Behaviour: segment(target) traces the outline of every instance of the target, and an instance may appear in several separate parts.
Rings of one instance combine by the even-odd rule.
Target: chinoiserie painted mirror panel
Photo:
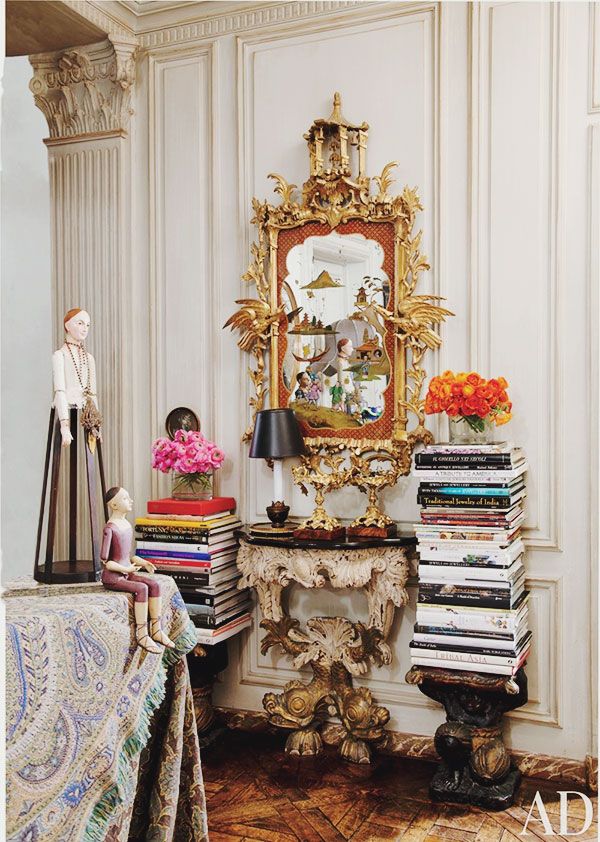
[[[323,235],[323,223],[314,223],[280,233],[278,239],[278,300],[290,316],[286,332],[280,334],[272,361],[279,371],[276,405],[293,407],[305,436],[353,438],[364,435],[372,439],[391,439],[393,434],[394,406],[394,336],[380,313],[394,303],[389,279],[393,274],[394,230],[390,223],[374,223],[352,220],[342,226],[344,234],[336,230]]]
[[[282,202],[275,206],[253,199],[254,223],[259,231],[257,241],[252,247],[252,262],[244,278],[256,287],[257,297],[239,300],[240,309],[226,323],[240,331],[239,346],[253,355],[256,362],[250,373],[254,389],[250,401],[253,417],[244,439],[251,436],[255,413],[266,406],[294,408],[307,444],[315,453],[350,451],[355,459],[372,459],[373,453],[390,454],[397,475],[409,473],[411,452],[416,442],[432,440],[424,425],[422,390],[425,374],[421,364],[426,350],[438,348],[440,341],[434,327],[451,313],[438,305],[435,296],[414,294],[421,274],[430,267],[420,249],[421,232],[414,232],[415,217],[422,208],[415,189],[405,188],[401,195],[390,196],[392,162],[373,180],[366,176],[367,124],[353,125],[342,116],[340,96],[336,93],[331,117],[316,120],[306,134],[310,159],[310,176],[300,192],[280,175],[272,175]]]

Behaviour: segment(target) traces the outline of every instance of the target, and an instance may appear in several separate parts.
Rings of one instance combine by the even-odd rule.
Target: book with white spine
[[[527,462],[523,462],[518,467],[504,471],[498,470],[494,471],[476,470],[459,470],[452,468],[433,468],[420,466],[416,466],[416,470],[415,474],[420,481],[448,481],[448,477],[451,476],[453,481],[457,482],[480,483],[489,483],[494,484],[506,482],[510,482],[518,478],[528,471],[529,467]]]
[[[447,627],[451,629],[477,632],[478,631],[495,631],[515,633],[517,629],[522,628],[525,617],[500,611],[494,612],[490,611],[486,614],[475,611],[469,612],[458,612],[454,610],[450,613],[443,612],[436,606],[418,606],[416,614],[417,625],[440,628]]]
[[[458,562],[466,565],[479,563],[494,564],[500,567],[506,567],[512,565],[516,559],[523,555],[525,548],[521,539],[516,539],[507,549],[489,549],[476,542],[435,542],[431,541],[423,542],[419,541],[418,548],[419,557],[421,561]]]
[[[478,672],[510,676],[515,675],[522,664],[520,663],[516,667],[492,664],[475,664],[471,662],[459,661],[449,661],[442,658],[427,658],[413,653],[411,656],[411,661],[413,665],[430,667],[435,667],[443,669],[453,669],[458,671],[471,672]]]
[[[208,628],[196,628],[197,636],[197,642],[202,645],[213,645],[221,641],[225,640],[251,625],[252,621],[251,613],[247,613],[221,628],[212,630]]]
[[[443,649],[445,645],[450,643],[460,646],[469,646],[473,648],[480,648],[493,647],[499,649],[504,649],[509,652],[516,649],[519,641],[523,635],[518,636],[516,635],[496,636],[492,635],[484,636],[478,636],[474,634],[447,633],[441,633],[415,632],[413,638],[414,642],[433,644]]]
[[[455,651],[450,649],[432,648],[427,648],[427,645],[419,645],[413,641],[410,645],[411,653],[426,660],[439,660],[451,663],[459,662],[474,665],[515,666],[519,665],[525,660],[530,648],[530,643],[520,652],[516,655],[490,655],[477,652]]]

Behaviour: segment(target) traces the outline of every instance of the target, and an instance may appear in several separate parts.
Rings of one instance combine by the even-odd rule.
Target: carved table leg
[[[314,755],[322,751],[322,739],[317,729],[328,716],[338,714],[347,733],[340,747],[341,756],[355,763],[370,763],[370,751],[367,741],[376,741],[384,736],[384,727],[390,718],[388,710],[375,704],[370,691],[364,687],[354,688],[351,675],[362,675],[366,669],[369,658],[383,659],[387,652],[380,629],[371,629],[361,624],[354,624],[344,618],[319,617],[308,620],[305,631],[300,630],[298,620],[285,616],[277,621],[266,619],[260,623],[268,632],[260,648],[265,652],[272,646],[279,645],[293,657],[296,668],[310,663],[314,676],[309,685],[295,680],[285,685],[283,694],[267,693],[263,699],[263,705],[269,717],[270,723],[278,727],[295,730],[286,741],[286,753],[297,755]]]
[[[527,679],[522,668],[513,678],[423,667],[413,667],[406,676],[408,683],[417,684],[423,694],[443,704],[448,720],[437,729],[434,740],[436,749],[442,760],[430,784],[430,793],[433,799],[439,801],[471,804],[485,809],[502,810],[512,805],[520,780],[520,772],[511,766],[510,757],[502,739],[501,719],[504,713],[523,705],[527,700]]]
[[[312,663],[314,676],[311,682],[306,685],[297,680],[287,683],[282,694],[266,693],[263,699],[263,705],[271,723],[279,727],[293,730],[287,740],[285,750],[289,755],[318,755],[322,750],[322,740],[318,729],[327,716],[332,703],[330,695],[331,686],[329,670],[316,663]]]
[[[353,687],[351,676],[341,664],[337,663],[332,668],[333,697],[340,719],[347,733],[340,746],[339,752],[343,759],[360,764],[370,764],[371,753],[368,742],[379,740],[384,736],[384,727],[389,720],[390,715],[387,709],[374,703],[371,692],[365,687]]]

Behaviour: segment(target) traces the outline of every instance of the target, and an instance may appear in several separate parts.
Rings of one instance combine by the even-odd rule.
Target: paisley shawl
[[[196,633],[172,578],[158,575],[163,590],[163,626],[177,647],[155,656],[135,646],[131,595],[106,591],[101,585],[53,586],[6,594],[6,779],[7,783],[6,822],[8,842],[99,842],[109,839],[126,840],[139,788],[152,795],[144,814],[152,829],[152,839],[161,842],[176,839],[202,840],[207,838],[203,789],[196,732],[190,719],[191,693],[184,654],[195,646]],[[176,748],[161,754],[164,768],[155,768],[152,780],[144,781],[144,766],[140,767],[140,754],[148,742],[156,716],[161,732],[152,743],[163,740]],[[141,820],[138,814],[136,839],[147,838],[140,833]],[[182,774],[188,791],[182,791],[178,780]],[[183,818],[174,837],[175,818]]]

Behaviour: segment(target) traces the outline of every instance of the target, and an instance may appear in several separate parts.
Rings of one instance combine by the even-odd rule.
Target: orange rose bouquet
[[[507,423],[511,418],[512,405],[507,394],[508,382],[502,377],[487,380],[475,372],[463,372],[455,373],[449,370],[431,379],[425,401],[425,413],[430,414],[445,412],[451,421],[463,421],[476,433],[483,433],[486,428],[486,423],[492,423],[498,426]]]

